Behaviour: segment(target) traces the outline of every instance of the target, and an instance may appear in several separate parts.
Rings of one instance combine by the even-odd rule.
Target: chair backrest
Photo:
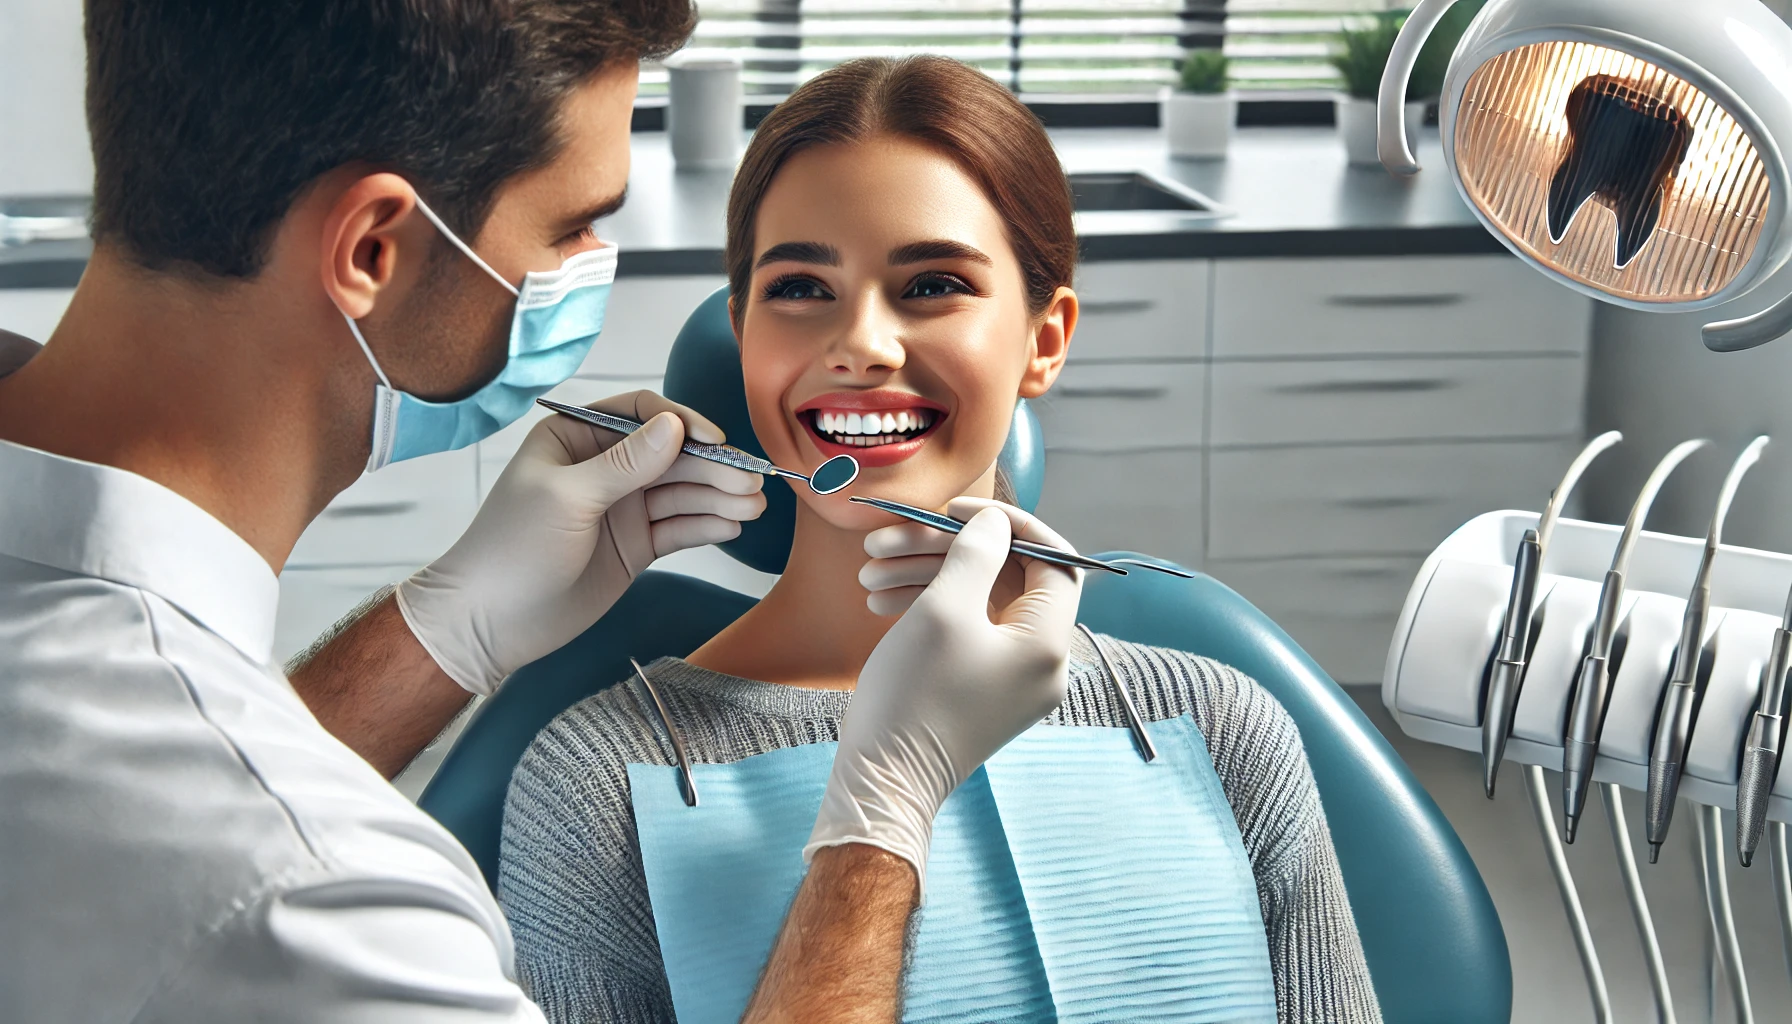
[[[1391,1024],[1491,1024],[1510,1020],[1512,978],[1503,930],[1483,882],[1455,832],[1391,747],[1343,691],[1283,631],[1243,598],[1210,576],[1184,581],[1147,571],[1120,578],[1096,573],[1086,585],[1079,614],[1090,627],[1126,640],[1185,650],[1234,665],[1273,692],[1298,725],[1317,782],[1384,1017]],[[503,802],[512,770],[538,731],[563,709],[627,676],[628,657],[686,656],[752,605],[753,599],[688,577],[651,571],[594,627],[565,648],[519,671],[479,710],[443,763],[419,803],[459,837],[495,884]],[[737,445],[757,449],[746,413],[737,352],[726,315],[725,296],[718,292],[697,309],[674,345],[666,379],[666,394],[714,419]],[[773,501],[766,516],[726,547],[735,558],[766,571],[780,571],[789,548],[795,500],[784,487],[767,487]],[[1003,463],[1028,507],[1037,500],[1043,477],[1043,447],[1036,419],[1022,406]]]

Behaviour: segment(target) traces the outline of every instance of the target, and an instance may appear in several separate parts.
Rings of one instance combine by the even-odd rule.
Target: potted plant
[[[1163,90],[1160,101],[1160,116],[1172,158],[1216,158],[1225,156],[1235,117],[1236,99],[1228,90],[1228,60],[1220,49],[1200,49],[1190,52],[1182,63],[1177,88]]]
[[[1383,71],[1405,18],[1405,12],[1382,12],[1356,26],[1347,28],[1339,34],[1339,47],[1331,59],[1342,78],[1346,90],[1335,98],[1336,123],[1345,145],[1348,162],[1353,165],[1379,164],[1377,149],[1377,98]],[[1414,99],[1409,88],[1406,106],[1409,145],[1416,145],[1416,132],[1425,112],[1426,102]]]

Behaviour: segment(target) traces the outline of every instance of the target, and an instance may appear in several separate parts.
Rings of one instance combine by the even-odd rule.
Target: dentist
[[[87,106],[96,166],[92,258],[64,318],[42,350],[0,333],[0,1018],[30,1022],[529,1021],[541,1015],[514,983],[509,930],[472,861],[448,834],[386,783],[472,699],[591,626],[656,556],[732,537],[764,507],[757,477],[678,455],[681,439],[724,440],[702,416],[643,391],[601,405],[648,422],[626,441],[556,417],[530,432],[461,541],[394,591],[376,595],[286,676],[270,662],[278,573],[306,525],[363,472],[489,437],[579,367],[600,330],[617,254],[591,226],[623,203],[637,62],[680,47],[696,19],[688,0],[316,0],[268,5],[209,0],[87,0]],[[1030,565],[1024,594],[1005,610],[985,607],[1020,513],[982,512],[942,557],[929,539],[889,532],[867,574],[885,608],[914,604],[866,667],[810,846],[818,851],[748,1016],[755,1020],[889,1020],[896,1014],[904,939],[935,812],[959,780],[1062,699],[1078,577]]]

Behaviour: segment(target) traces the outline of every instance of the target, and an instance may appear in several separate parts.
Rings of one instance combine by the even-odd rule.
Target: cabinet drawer
[[[405,565],[321,569],[288,569],[280,575],[280,594],[277,612],[273,655],[276,663],[283,664],[296,654],[306,649],[328,629],[375,591],[404,579],[417,566]]]
[[[606,306],[605,326],[579,371],[581,375],[662,377],[672,344],[688,317],[705,298],[727,283],[724,276],[701,275],[684,277],[625,277],[616,279]]]
[[[1566,436],[1579,434],[1582,427],[1586,362],[1577,358],[1529,358],[1450,360],[1358,360],[1213,364],[1211,440],[1214,445],[1280,444]]]
[[[1221,261],[1214,264],[1213,351],[1216,358],[1315,355],[1542,352],[1585,353],[1590,339],[1593,301],[1546,279],[1514,256],[1478,256],[1322,259],[1306,258]]]
[[[1126,549],[1162,557],[1192,568],[1200,564],[1203,544],[1202,507],[1203,478],[1202,454],[1199,448],[1124,452],[1048,451],[1046,480],[1038,514],[1080,551],[1089,553]]]
[[[477,506],[476,447],[471,447],[396,463],[362,478],[336,498],[301,536],[287,564],[294,569],[370,564],[419,566],[445,551],[464,532]]]
[[[1206,367],[1200,364],[1067,365],[1052,389],[1033,403],[1048,449],[1067,449],[1086,452],[1200,445],[1203,441]]]
[[[1427,553],[1465,521],[1489,509],[1538,507],[1575,451],[1572,441],[1548,442],[1423,444],[1219,451],[1210,456],[1208,552],[1212,558],[1231,558],[1408,553]]]
[[[1084,263],[1078,270],[1075,283],[1081,307],[1069,355],[1071,362],[1149,358],[1197,359],[1206,357],[1210,262],[1201,260]]]
[[[1205,570],[1247,598],[1275,621],[1340,684],[1366,684],[1380,681],[1393,631],[1408,590],[1423,561],[1423,556],[1381,558],[1301,559],[1249,562],[1212,561]]]

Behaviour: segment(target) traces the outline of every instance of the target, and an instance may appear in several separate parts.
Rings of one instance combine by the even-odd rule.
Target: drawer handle
[[[1444,390],[1456,387],[1456,381],[1446,378],[1396,378],[1392,379],[1355,381],[1347,380],[1282,385],[1270,389],[1278,393],[1318,395],[1338,394],[1399,393],[1428,392]]]
[[[1069,399],[1110,399],[1133,400],[1153,400],[1165,398],[1169,395],[1169,387],[1087,386],[1061,386],[1053,392],[1054,396]]]
[[[1129,299],[1127,300],[1091,300],[1078,303],[1082,314],[1123,314],[1144,312],[1153,308],[1157,304],[1151,299]]]
[[[1341,295],[1327,297],[1326,302],[1330,305],[1351,308],[1408,308],[1437,307],[1457,305],[1467,297],[1460,293],[1430,293],[1425,294]]]
[[[326,509],[324,514],[332,518],[346,518],[379,517],[397,515],[413,511],[418,507],[418,503],[413,501],[400,501],[396,502],[353,504]]]
[[[1379,496],[1381,497],[1366,497],[1335,499],[1330,504],[1349,509],[1374,511],[1416,507],[1436,504],[1443,499],[1434,497]]]

